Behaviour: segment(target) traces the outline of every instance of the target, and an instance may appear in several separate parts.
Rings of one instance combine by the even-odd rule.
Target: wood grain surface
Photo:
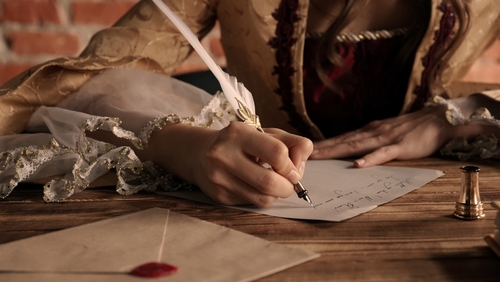
[[[261,281],[500,281],[500,258],[488,247],[483,238],[494,231],[494,218],[497,212],[490,204],[493,200],[500,200],[500,161],[490,160],[480,160],[464,162],[437,158],[428,158],[420,160],[392,162],[386,165],[392,165],[445,170],[445,175],[419,189],[364,214],[340,223],[284,219],[217,206],[213,206],[146,192],[128,196],[122,196],[116,193],[113,187],[92,188],[75,195],[62,203],[44,203],[42,197],[42,186],[23,184],[8,197],[0,202],[0,243],[4,243],[154,207],[165,208],[263,238],[270,241],[320,253],[320,258],[266,277]],[[459,168],[464,165],[475,165],[480,167],[479,181],[481,197],[486,215],[484,219],[468,221],[458,219],[452,216],[461,186],[461,174]]]

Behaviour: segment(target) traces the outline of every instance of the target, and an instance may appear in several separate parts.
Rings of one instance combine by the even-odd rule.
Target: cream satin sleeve
[[[26,133],[0,137],[0,197],[6,197],[21,181],[31,181],[48,177],[52,179],[44,186],[44,200],[49,201],[60,201],[86,188],[96,179],[112,170],[116,171],[118,192],[125,195],[132,194],[142,189],[153,190],[159,187],[166,189],[177,189],[182,182],[148,162],[142,163],[134,153],[146,146],[151,132],[160,129],[168,123],[179,123],[221,129],[235,119],[234,113],[222,94],[211,95],[200,89],[171,77],[137,69],[118,68],[106,71],[89,80],[80,90],[66,98],[55,107],[42,106],[33,114],[27,126]],[[130,141],[130,146],[120,147],[86,137],[85,131],[108,130],[118,137]]]
[[[33,112],[40,106],[53,106],[80,89],[83,84],[96,75],[109,69],[118,68],[137,68],[163,74],[171,75],[191,53],[192,49],[187,41],[156,7],[151,0],[141,0],[122,17],[117,23],[94,34],[83,52],[77,57],[63,57],[48,61],[27,70],[0,86],[0,136],[10,134],[16,134],[24,131]],[[203,38],[212,28],[217,21],[216,12],[219,0],[190,1],[180,0],[163,0],[179,14],[190,28],[199,38]]]

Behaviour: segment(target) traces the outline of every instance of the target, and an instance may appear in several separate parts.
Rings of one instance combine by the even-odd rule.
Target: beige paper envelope
[[[154,208],[135,213],[46,234],[0,245],[0,281],[142,281],[149,279],[157,281],[251,281],[319,257],[318,254],[277,244],[237,231],[161,208]],[[136,277],[128,274],[133,268],[149,262],[161,261],[178,267],[178,273],[160,278],[147,278]]]

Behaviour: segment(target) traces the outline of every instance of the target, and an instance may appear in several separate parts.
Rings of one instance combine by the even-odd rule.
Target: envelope
[[[169,276],[149,279],[156,281],[251,281],[319,257],[319,254],[270,242],[247,234],[161,208],[154,208],[134,213],[0,245],[0,281],[144,281],[148,279],[130,275],[131,271],[138,266],[151,262],[161,262],[178,267],[177,272]]]

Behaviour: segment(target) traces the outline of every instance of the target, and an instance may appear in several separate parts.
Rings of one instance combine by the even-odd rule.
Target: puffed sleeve
[[[137,4],[112,27],[105,29],[94,36],[80,56],[60,58],[33,67],[17,76],[0,87],[0,136],[19,133],[24,130],[33,112],[40,106],[54,106],[68,96],[75,92],[92,77],[108,69],[121,68],[136,68],[169,75],[182,63],[192,50],[187,41],[150,0],[142,0]],[[165,0],[163,1],[184,20],[193,32],[201,38],[209,32],[216,22],[216,0],[199,1]]]

